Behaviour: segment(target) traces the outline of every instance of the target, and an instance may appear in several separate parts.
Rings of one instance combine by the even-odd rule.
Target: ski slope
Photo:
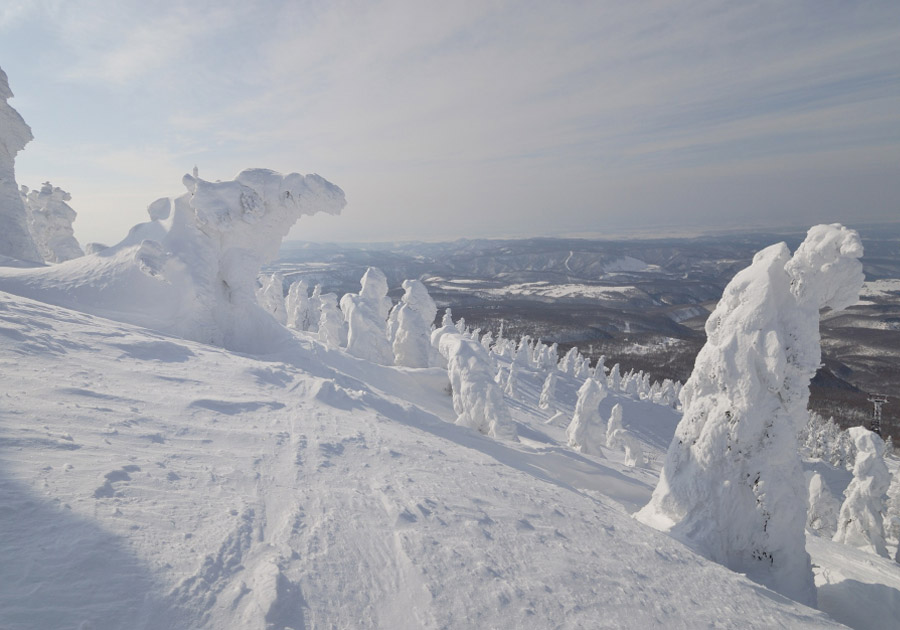
[[[0,295],[0,418],[0,627],[109,629],[492,628],[839,628],[824,614],[788,600],[700,556],[681,543],[629,517],[651,497],[662,453],[679,419],[673,410],[612,393],[600,406],[605,418],[615,402],[623,403],[625,424],[643,440],[653,463],[643,470],[625,467],[620,453],[607,450],[597,457],[578,454],[565,447],[564,427],[546,423],[550,413],[537,410],[540,375],[521,374],[521,399],[510,402],[520,441],[495,440],[455,425],[444,370],[376,366],[297,334],[275,354],[250,356],[4,293]],[[556,397],[570,415],[578,382],[562,376]]]

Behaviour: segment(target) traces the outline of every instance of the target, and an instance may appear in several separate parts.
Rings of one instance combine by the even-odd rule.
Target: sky
[[[486,0],[176,1],[4,0],[0,5],[0,63],[16,96],[9,101],[31,126],[35,138],[16,159],[17,182],[34,188],[47,180],[71,192],[79,241],[113,244],[146,216],[146,206],[156,198],[184,194],[181,177],[196,165],[202,178],[226,180],[248,166],[321,175],[344,189],[349,203],[341,216],[303,217],[290,238],[326,241],[446,240],[467,237],[512,237],[542,235],[606,235],[631,231],[663,234],[682,229],[791,226],[840,221],[848,224],[900,220],[900,4],[895,0],[694,1],[678,0],[555,2]]]

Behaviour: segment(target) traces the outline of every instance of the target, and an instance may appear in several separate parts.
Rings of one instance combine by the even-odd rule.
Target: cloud
[[[542,233],[553,222],[572,224],[620,219],[616,208],[626,206],[635,222],[663,212],[672,191],[707,185],[709,196],[690,194],[698,217],[728,206],[725,186],[710,184],[717,176],[737,189],[783,172],[804,172],[795,187],[780,181],[784,199],[797,199],[816,179],[809,165],[820,165],[824,179],[843,161],[850,190],[855,172],[863,196],[874,185],[886,199],[900,178],[872,174],[874,161],[896,155],[900,142],[900,18],[894,0],[852,4],[813,0],[724,3],[695,0],[628,3],[609,1],[555,3],[496,1],[335,0],[331,2],[208,2],[104,3],[80,1],[45,3],[42,14],[57,36],[46,40],[53,67],[71,92],[96,105],[95,116],[108,107],[122,107],[138,123],[116,133],[117,116],[106,116],[111,152],[137,153],[200,164],[202,172],[225,178],[250,164],[286,170],[317,170],[348,190],[350,217],[359,203],[361,231],[372,234],[401,223],[411,230],[450,230],[454,224],[426,219],[429,213],[455,218],[462,225],[502,225],[503,219],[485,211],[515,212],[520,224]],[[158,163],[138,155],[122,161],[138,170]],[[691,204],[683,204],[684,220],[691,220]]]

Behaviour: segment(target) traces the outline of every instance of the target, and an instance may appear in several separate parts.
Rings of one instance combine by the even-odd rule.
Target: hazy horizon
[[[133,224],[147,220],[145,209],[156,198],[183,194],[181,177],[196,165],[203,179],[229,179],[247,166],[319,174],[346,190],[348,205],[341,217],[303,217],[290,239],[363,242],[747,228],[765,229],[836,222],[848,224],[898,220],[900,203],[900,12],[893,0],[866,3],[758,2],[722,5],[697,1],[572,4],[368,2],[179,2],[163,3],[37,0],[6,2],[0,10],[0,62],[16,96],[10,102],[32,127],[35,138],[17,157],[17,182],[33,188],[48,180],[71,192],[79,241],[117,242]]]

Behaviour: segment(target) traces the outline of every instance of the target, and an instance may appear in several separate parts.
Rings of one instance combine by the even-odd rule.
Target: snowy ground
[[[625,424],[644,441],[653,463],[646,469],[630,470],[617,452],[585,457],[565,447],[564,427],[545,424],[549,414],[537,410],[538,375],[523,374],[520,400],[511,402],[521,442],[496,441],[455,425],[443,371],[377,367],[299,336],[275,356],[245,356],[7,294],[0,294],[0,369],[3,375],[0,435],[0,628],[29,628],[563,628],[830,627],[836,625],[823,614],[790,601],[704,559],[680,543],[633,520],[629,514],[649,500],[661,458],[678,418],[669,408],[610,395],[601,406],[605,417],[616,401],[625,406]],[[810,548],[821,573],[821,591],[835,618],[852,622],[858,595],[896,607],[900,576],[896,566],[817,540]],[[558,397],[570,414],[577,382],[561,379]]]

